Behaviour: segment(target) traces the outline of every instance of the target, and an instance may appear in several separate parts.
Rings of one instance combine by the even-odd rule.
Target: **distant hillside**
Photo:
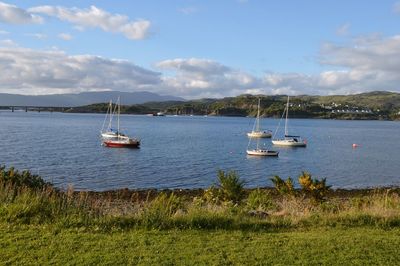
[[[377,109],[384,110],[388,111],[392,109],[400,109],[400,95],[399,93],[380,91],[375,91],[373,92],[342,96],[344,95],[326,96],[320,96],[312,97],[314,102],[324,104],[329,104],[333,102],[340,104],[344,104],[357,105],[367,107],[371,109]]]
[[[290,116],[296,118],[316,118],[339,119],[372,119],[389,120],[400,119],[400,94],[389,92],[372,92],[345,96],[341,95],[335,96],[310,96],[304,95],[291,97],[290,104]],[[161,111],[171,115],[206,115],[233,116],[255,116],[257,111],[257,99],[261,98],[261,115],[265,117],[281,117],[287,99],[287,95],[276,95],[272,96],[260,95],[242,95],[235,97],[228,97],[221,99],[204,99],[188,101],[179,101],[149,102],[138,105],[124,105],[121,112],[137,114],[154,113]],[[107,108],[107,104],[94,104],[96,105],[83,106],[67,110],[70,112],[105,112]]]
[[[103,92],[87,92],[76,94],[63,94],[41,95],[36,96],[30,95],[21,95],[0,93],[0,106],[34,106],[57,107],[67,107],[82,106],[97,103],[102,103],[109,102],[111,98],[115,101],[119,95],[121,98],[121,102],[126,105],[141,104],[147,102],[179,101],[183,101],[183,98],[171,96],[163,96],[149,92],[128,92],[107,91]]]
[[[344,119],[399,119],[400,115],[400,93],[381,91],[376,91],[372,92],[350,95],[320,96],[312,96],[304,95],[294,96],[290,98],[290,111],[291,117],[310,117],[321,118]],[[168,113],[189,114],[200,114],[232,116],[255,116],[257,111],[257,99],[261,98],[261,115],[267,117],[281,117],[287,99],[287,95],[246,95],[248,94],[235,97],[229,97],[221,99],[204,99],[192,101],[187,101],[183,103],[172,103],[166,102],[162,104],[162,109]],[[153,109],[157,106],[153,103],[149,103]]]

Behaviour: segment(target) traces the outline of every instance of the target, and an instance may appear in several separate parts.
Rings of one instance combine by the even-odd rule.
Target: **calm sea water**
[[[400,185],[400,123],[384,121],[351,121],[296,119],[290,119],[290,133],[299,134],[306,138],[308,143],[307,148],[273,148],[280,151],[279,158],[248,157],[245,152],[248,144],[247,131],[251,130],[254,122],[253,118],[205,117],[157,117],[121,115],[124,132],[142,139],[142,147],[138,149],[117,149],[100,146],[99,131],[105,117],[100,114],[79,114],[16,112],[0,111],[0,164],[15,167],[19,169],[28,169],[61,187],[72,184],[75,189],[96,190],[100,191],[121,188],[192,188],[207,187],[215,182],[217,169],[234,170],[245,180],[248,187],[272,185],[269,179],[273,175],[297,177],[303,169],[309,171],[316,177],[326,177],[331,186],[345,188]],[[263,128],[274,130],[278,124],[279,119],[262,119]],[[265,147],[271,147],[270,139],[265,139]],[[361,146],[353,150],[352,143],[356,143]]]

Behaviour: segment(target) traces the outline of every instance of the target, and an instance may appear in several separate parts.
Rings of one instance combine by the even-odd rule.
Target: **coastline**
[[[300,115],[292,114],[290,119],[310,119],[333,120],[361,121],[400,121],[400,115],[392,118],[388,115],[380,116],[379,115],[373,116],[349,115],[344,114],[342,115],[332,115],[329,113],[322,115]],[[68,110],[63,111],[55,109],[48,109],[44,108],[39,111],[28,111],[28,112],[51,113],[81,114],[106,114],[102,111],[98,111]],[[248,115],[241,113],[239,114],[227,114],[223,115],[219,114],[207,114],[207,116],[212,117],[247,117],[254,118],[254,115]],[[152,113],[142,112],[121,112],[121,114],[126,115],[157,116]],[[271,118],[278,119],[281,117],[278,115],[272,115],[270,116],[262,115],[261,118]],[[202,114],[195,113],[191,116],[199,116],[203,117],[206,115]],[[12,112],[8,109],[1,109],[0,112]],[[165,113],[165,116],[175,116],[175,114],[171,113]],[[177,115],[184,117],[190,117],[190,115]],[[21,111],[26,112],[22,110]]]
[[[178,189],[134,189],[122,188],[120,189],[102,191],[80,190],[72,190],[75,196],[77,196],[83,193],[94,199],[123,200],[123,201],[142,202],[150,201],[162,194],[170,195],[173,194],[178,197],[182,197],[188,200],[192,200],[197,197],[202,197],[209,188]],[[354,188],[347,189],[343,188],[332,189],[328,191],[327,196],[326,194],[327,199],[337,198],[342,199],[349,199],[353,197],[361,197],[388,191],[400,194],[400,186],[386,186],[384,187]],[[272,198],[276,199],[282,197],[274,187],[257,187],[255,188],[244,188],[245,194],[247,195],[256,190],[260,190],[269,194]],[[297,193],[301,193],[301,189],[294,189]]]

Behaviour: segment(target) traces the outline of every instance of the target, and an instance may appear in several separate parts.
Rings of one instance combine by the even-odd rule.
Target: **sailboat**
[[[260,106],[260,100],[259,98],[258,105],[258,110],[257,117],[253,131],[247,134],[250,137],[247,149],[246,151],[248,155],[261,156],[278,156],[279,152],[277,151],[269,150],[260,148],[260,138],[272,137],[271,136],[271,132],[267,131],[261,131],[259,126]],[[256,138],[257,140],[256,148],[254,149],[249,149],[250,146],[253,138]]]
[[[112,100],[110,100],[106,114],[103,124],[102,128],[100,131],[101,138],[105,139],[110,138],[114,138],[118,136],[112,127],[112,123],[113,117],[115,110],[113,110],[113,107]],[[107,119],[109,119],[109,121],[108,125],[106,129],[104,129]],[[117,108],[116,106],[115,108]]]
[[[305,140],[303,140],[300,136],[290,135],[289,136],[288,129],[288,122],[289,102],[289,95],[287,98],[287,102],[285,110],[283,114],[287,113],[286,114],[285,123],[285,134],[283,139],[273,139],[272,142],[275,145],[281,146],[300,147],[306,147],[307,144]],[[278,127],[274,135],[277,133],[279,126],[278,124]]]
[[[246,151],[248,155],[261,156],[278,156],[279,152],[277,151],[269,150],[265,149],[261,149],[259,146],[260,138],[257,138],[257,142],[256,147],[255,149],[249,149],[251,142],[252,138],[250,138],[248,146]]]
[[[131,138],[121,132],[120,131],[120,98],[118,98],[114,111],[111,100],[107,112],[106,117],[103,123],[103,128],[101,132],[102,142],[104,146],[109,147],[124,148],[122,147],[133,148],[137,148],[140,144],[140,140],[135,138]],[[115,132],[112,128],[112,121],[115,114],[117,115],[117,129]],[[105,121],[107,120],[107,116],[110,116],[109,120],[109,124],[107,130],[103,132]]]
[[[272,136],[272,132],[270,130],[264,131],[266,130],[260,130],[260,97],[258,100],[258,108],[256,120],[252,131],[247,133],[247,136],[253,138],[269,138]]]

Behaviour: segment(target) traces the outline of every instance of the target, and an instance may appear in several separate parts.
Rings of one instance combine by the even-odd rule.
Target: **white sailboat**
[[[288,122],[289,102],[289,97],[288,95],[286,107],[284,113],[285,114],[286,112],[285,125],[285,134],[283,139],[273,139],[272,142],[275,145],[281,146],[298,147],[306,147],[307,144],[305,140],[303,140],[300,136],[290,135],[289,136],[288,129]],[[274,135],[277,133],[279,126],[278,124],[278,127]]]
[[[260,97],[258,100],[258,108],[256,120],[252,131],[247,133],[247,136],[251,138],[269,138],[272,136],[272,132],[269,130],[261,130],[260,127]]]
[[[109,147],[124,148],[122,147],[133,148],[137,148],[140,144],[140,140],[135,138],[131,138],[120,132],[120,100],[119,96],[114,110],[113,109],[111,100],[109,105],[105,119],[103,123],[103,127],[101,131],[102,142],[105,146]],[[112,127],[113,116],[117,113],[117,129],[115,132]],[[107,130],[103,131],[106,119],[109,115],[109,124]]]
[[[260,143],[260,138],[257,138],[257,142],[256,147],[255,149],[249,149],[251,142],[252,138],[250,138],[248,146],[246,152],[248,155],[261,156],[278,156],[279,152],[277,151],[276,151],[265,149],[260,148],[259,141]]]
[[[117,136],[117,134],[112,127],[112,124],[113,116],[116,110],[117,106],[116,106],[114,110],[113,107],[112,100],[110,100],[106,114],[103,124],[102,128],[100,131],[101,138],[105,139],[110,138],[116,138]],[[105,126],[107,119],[108,121],[109,119],[107,128],[105,128]]]
[[[258,112],[256,122],[256,124],[252,132],[248,133],[248,135],[250,138],[248,144],[248,146],[246,152],[248,155],[259,156],[278,156],[279,152],[271,150],[265,149],[260,148],[260,138],[265,138],[265,136],[261,135],[265,132],[266,134],[269,133],[269,137],[271,137],[271,133],[269,132],[264,131],[260,131],[259,126],[260,103],[260,99],[259,98],[258,107]],[[257,139],[256,142],[256,148],[254,149],[250,149],[250,145],[251,145],[253,139]]]

